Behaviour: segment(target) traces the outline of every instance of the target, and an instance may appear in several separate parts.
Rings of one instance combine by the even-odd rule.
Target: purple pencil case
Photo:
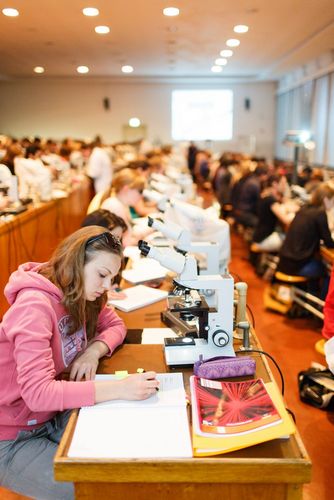
[[[249,356],[231,357],[224,357],[224,356],[209,358],[211,359],[204,360],[202,355],[200,355],[199,360],[194,363],[194,374],[199,377],[210,379],[228,378],[244,376],[251,376],[255,375],[256,365],[255,359]]]

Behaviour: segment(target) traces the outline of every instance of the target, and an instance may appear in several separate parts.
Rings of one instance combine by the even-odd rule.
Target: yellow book
[[[221,434],[202,432],[199,418],[198,399],[195,395],[195,377],[191,377],[192,420],[193,427],[192,434],[194,456],[208,456],[221,454],[230,452],[271,440],[288,436],[296,432],[294,423],[286,410],[281,396],[275,384],[271,382],[264,384],[265,387],[280,417],[277,421],[266,423],[265,421],[263,425],[253,429],[241,430],[241,432]]]

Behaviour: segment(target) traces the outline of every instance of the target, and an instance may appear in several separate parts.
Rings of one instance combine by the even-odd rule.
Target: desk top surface
[[[90,478],[98,477],[97,481],[135,482],[139,481],[150,482],[177,482],[181,481],[202,482],[229,482],[231,477],[239,482],[270,482],[303,483],[310,481],[311,464],[298,433],[286,439],[279,439],[213,457],[180,459],[147,459],[143,460],[133,459],[71,459],[66,456],[75,427],[78,412],[74,411],[56,455],[55,460],[55,473],[58,480],[74,480],[78,477],[78,470]],[[129,313],[117,312],[124,320],[128,328],[128,335],[125,343],[116,350],[111,358],[102,359],[97,373],[113,373],[117,370],[126,370],[130,373],[135,373],[138,367],[161,373],[174,370],[166,365],[162,345],[147,345],[139,344],[140,330],[144,328],[157,328],[165,326],[160,319],[160,314],[165,308],[165,300]],[[274,380],[266,359],[257,353],[252,353],[256,360],[256,377],[260,377],[265,381]],[[189,388],[189,378],[192,373],[192,368],[182,368],[187,393]],[[261,348],[254,331],[252,331],[251,338],[252,345],[256,348]],[[172,285],[170,279],[162,284],[163,289],[170,289]],[[121,286],[127,288],[127,283],[123,281]]]
[[[161,481],[178,482],[180,478],[194,482],[194,474],[197,482],[227,482],[232,473],[240,482],[267,482],[274,481],[273,477],[279,478],[280,482],[295,483],[304,483],[310,480],[311,463],[308,457],[298,434],[291,436],[286,439],[280,439],[210,458],[166,459],[78,459],[68,458],[67,454],[77,419],[77,411],[74,411],[57,452],[55,459],[55,472],[57,480],[67,480],[76,481],[79,473],[93,479],[97,475],[98,481],[135,482],[139,481],[150,482],[157,482]],[[135,371],[139,367],[158,372],[165,372],[169,370],[164,360],[163,347],[159,345],[125,344],[118,348],[111,358],[105,358],[101,361],[98,373],[112,373],[116,370],[126,370],[130,373]],[[260,376],[266,380],[271,380],[271,375],[259,354],[255,354],[257,362],[257,369],[256,376]],[[186,391],[188,388],[189,378],[192,373],[192,369],[183,369]],[[226,473],[226,467],[229,467],[229,474]],[[244,475],[247,471],[247,481]],[[222,480],[223,470],[225,475]]]

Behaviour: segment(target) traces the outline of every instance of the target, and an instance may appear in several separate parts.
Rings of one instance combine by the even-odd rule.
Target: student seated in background
[[[86,216],[81,225],[83,227],[95,225],[107,228],[114,236],[118,238],[122,241],[123,236],[128,229],[126,224],[122,218],[114,214],[107,210],[103,209],[99,209],[93,212],[92,212]],[[114,279],[114,283],[108,293],[108,299],[116,299],[120,300],[126,298],[126,293],[122,292],[119,288],[119,284],[121,277],[120,272]]]
[[[319,255],[320,242],[323,241],[325,246],[329,248],[334,248],[334,243],[329,230],[326,210],[331,212],[334,208],[334,185],[331,182],[323,183],[313,192],[310,203],[301,208],[297,213],[288,229],[286,236],[279,255],[280,258],[277,270],[287,274],[303,276],[310,278],[309,287],[309,291],[314,294],[319,295],[320,289],[320,280],[323,280],[320,296],[325,299],[328,287],[328,278],[327,271]]]
[[[258,222],[257,209],[261,191],[261,184],[268,178],[268,169],[264,166],[259,166],[251,173],[245,174],[234,187],[232,195],[233,212],[236,222],[250,228],[255,228]]]
[[[283,202],[283,197],[286,191],[287,181],[285,176],[272,175],[265,181],[258,205],[258,221],[253,234],[253,241],[259,250],[270,252],[276,252],[281,248],[284,237],[284,230],[278,231],[277,226],[281,224],[285,229],[294,217],[294,213],[289,212],[286,206]]]
[[[74,497],[73,484],[56,482],[53,477],[53,458],[69,417],[69,410],[113,399],[136,400],[145,399],[156,393],[158,385],[154,372],[131,375],[121,380],[94,381],[100,357],[112,354],[115,348],[123,342],[126,331],[124,323],[111,308],[106,308],[107,294],[111,287],[114,276],[119,272],[122,258],[122,247],[119,239],[102,227],[90,226],[80,229],[66,238],[55,250],[48,263],[24,263],[11,276],[4,290],[10,306],[0,325],[0,485],[33,498],[46,499],[70,499]],[[69,380],[62,380],[65,370],[69,370]]]
[[[139,217],[145,217],[149,215],[158,211],[157,206],[155,202],[145,200],[142,196],[135,204],[130,206],[130,211],[132,219]],[[128,168],[132,169],[138,174],[142,176],[147,180],[149,178],[151,171],[150,165],[148,161],[141,160],[137,160],[129,163]]]
[[[105,209],[99,209],[86,215],[86,216],[82,222],[81,227],[85,227],[95,225],[107,228],[114,236],[118,238],[122,241],[123,235],[128,229],[127,225],[123,219],[117,215]]]
[[[148,227],[138,226],[134,227],[133,224],[130,209],[131,206],[135,206],[143,197],[142,193],[146,183],[146,178],[129,168],[124,168],[115,174],[111,185],[111,189],[105,192],[101,199],[100,208],[106,209],[122,218],[125,222],[127,224],[128,230],[123,239],[124,246],[131,245],[136,245],[140,239],[144,237],[152,231],[152,229]]]

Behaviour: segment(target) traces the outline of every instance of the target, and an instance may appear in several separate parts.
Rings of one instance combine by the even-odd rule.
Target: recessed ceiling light
[[[134,69],[131,65],[123,65],[125,66],[121,66],[123,67],[121,68],[123,73],[131,73],[135,70]]]
[[[230,47],[236,47],[240,45],[240,41],[237,39],[229,39],[226,41],[226,45]]]
[[[140,119],[136,117],[133,117],[129,119],[129,125],[130,127],[134,127],[135,128],[140,126],[141,124],[141,123]]]
[[[96,26],[95,28],[95,32],[99,34],[108,34],[110,32],[110,28],[108,26],[104,26],[103,25],[99,26]]]
[[[1,10],[3,14],[4,15],[8,17],[17,17],[19,15],[19,11],[17,9],[11,8],[5,8]]]
[[[89,72],[89,68],[86,66],[78,66],[77,68],[77,72],[81,74],[84,74]]]
[[[36,66],[35,68],[34,66],[34,72],[38,74],[41,74],[45,72],[45,71],[44,67],[40,66]]]
[[[220,52],[220,55],[225,58],[227,57],[231,57],[233,55],[233,51],[229,49],[225,49]]]
[[[244,33],[248,32],[249,28],[247,25],[237,25],[235,26],[234,26],[233,30],[235,31],[233,32],[240,33]]]
[[[163,9],[163,14],[166,16],[171,17],[178,16],[180,12],[178,8],[174,7],[168,7]]]
[[[215,73],[219,73],[222,72],[222,68],[223,70],[222,66],[217,65],[213,65],[211,68],[211,71]]]
[[[84,8],[82,11],[85,16],[89,16],[91,17],[98,16],[99,14],[99,10],[96,8],[90,7],[86,7],[88,8]]]
[[[222,66],[226,65],[228,61],[226,60],[228,59],[222,58],[217,58],[215,61],[215,65],[219,65]]]

